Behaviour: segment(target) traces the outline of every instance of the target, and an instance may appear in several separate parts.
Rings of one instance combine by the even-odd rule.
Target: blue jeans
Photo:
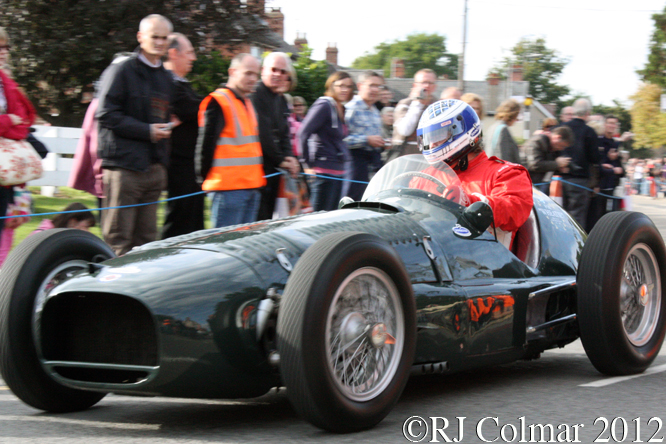
[[[343,176],[337,176],[328,174],[324,174],[325,176],[335,178],[337,179],[328,179],[317,176],[314,181],[311,187],[311,197],[310,201],[314,211],[331,211],[337,209],[341,197],[343,181],[342,182]]]
[[[261,195],[259,190],[253,189],[250,190],[217,191],[213,193],[213,198],[211,208],[211,221],[215,228],[246,223],[255,222],[257,217]]]

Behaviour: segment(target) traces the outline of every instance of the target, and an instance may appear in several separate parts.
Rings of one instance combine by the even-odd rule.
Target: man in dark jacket
[[[574,102],[574,118],[564,124],[570,128],[574,135],[574,144],[565,150],[565,156],[570,157],[569,173],[563,175],[564,182],[563,187],[563,208],[585,229],[591,191],[587,188],[598,188],[599,166],[601,159],[598,148],[598,135],[593,129],[585,124],[591,112],[591,105],[588,99],[579,99]]]
[[[272,52],[265,58],[262,65],[261,80],[258,84],[255,92],[251,96],[251,100],[257,115],[260,139],[263,155],[264,171],[267,176],[276,173],[278,168],[285,169],[295,176],[299,171],[299,164],[292,150],[289,125],[284,113],[286,106],[285,99],[279,92],[280,88],[284,85],[291,70],[291,62],[287,54],[280,52]],[[266,178],[267,184],[262,193],[258,216],[258,220],[272,219],[276,202],[280,180],[279,176]]]
[[[549,183],[544,183],[549,181],[553,173],[567,173],[570,160],[571,159],[562,155],[562,151],[573,144],[573,134],[569,128],[565,126],[560,126],[548,132],[534,135],[526,143],[524,147],[527,168],[534,185],[544,184],[545,185],[537,187],[547,194]]]
[[[129,57],[117,59],[106,69],[102,76],[97,117],[99,121],[99,137],[98,144],[99,156],[102,160],[105,206],[115,207],[154,202],[158,200],[161,192],[166,186],[166,166],[168,159],[167,140],[171,134],[169,122],[173,83],[171,75],[162,67],[161,58],[167,50],[167,38],[172,28],[171,24],[165,17],[154,14],[142,19],[137,37],[140,49]],[[157,232],[156,215],[157,205],[142,206],[107,210],[102,219],[102,231],[104,239],[119,256],[135,247],[155,240]]]
[[[166,68],[172,72],[174,87],[173,112],[181,123],[172,129],[170,158],[168,170],[168,183],[167,188],[169,198],[200,192],[201,188],[197,181],[194,165],[194,155],[198,134],[198,112],[200,103],[202,99],[193,89],[189,81],[185,78],[189,73],[196,58],[194,49],[187,37],[179,33],[172,33],[169,37]],[[162,232],[162,239],[189,233],[204,229],[204,193],[168,202],[164,225]]]

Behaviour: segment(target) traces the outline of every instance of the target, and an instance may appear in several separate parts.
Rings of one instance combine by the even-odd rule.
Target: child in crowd
[[[5,226],[0,235],[0,266],[2,265],[12,247],[14,239],[14,230],[31,219],[27,215],[31,214],[31,206],[32,200],[30,192],[23,186],[13,186],[13,201],[8,204],[6,216],[24,216],[22,217],[13,217],[5,220]]]
[[[56,228],[66,228],[79,229],[87,231],[92,227],[95,226],[96,221],[94,215],[89,211],[80,211],[81,210],[88,210],[88,207],[80,203],[76,202],[64,208],[63,213],[56,215],[52,220],[48,219],[44,219],[32,234],[49,229]],[[67,213],[70,211],[76,211],[80,210],[75,213]]]

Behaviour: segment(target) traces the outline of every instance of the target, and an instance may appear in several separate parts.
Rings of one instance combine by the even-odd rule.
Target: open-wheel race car
[[[663,293],[666,254],[662,238],[650,219],[640,213],[616,212],[604,216],[588,237],[559,206],[535,189],[533,214],[516,234],[510,250],[495,239],[490,207],[480,202],[464,208],[455,201],[460,197],[453,172],[431,175],[422,156],[405,156],[387,164],[372,180],[361,202],[347,202],[339,210],[210,230],[148,244],[117,258],[99,238],[81,230],[51,230],[30,236],[11,253],[0,273],[0,369],[7,386],[25,403],[48,412],[68,412],[89,408],[110,392],[129,395],[204,398],[251,398],[283,385],[296,411],[313,425],[335,432],[350,432],[373,427],[387,415],[398,400],[410,374],[446,373],[538,357],[544,350],[564,346],[580,337],[591,362],[602,374],[617,375],[643,372],[655,358],[664,340],[666,303]]]

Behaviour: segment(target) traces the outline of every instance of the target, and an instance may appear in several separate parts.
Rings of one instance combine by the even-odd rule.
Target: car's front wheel
[[[51,412],[69,412],[85,409],[97,403],[106,394],[73,389],[65,387],[51,379],[40,363],[34,333],[34,325],[39,307],[51,288],[74,272],[86,268],[89,262],[97,262],[114,257],[112,250],[99,238],[85,231],[73,229],[68,230],[54,229],[31,235],[13,250],[3,265],[0,275],[0,372],[7,385],[17,397],[27,404],[39,409]]]
[[[281,359],[280,370],[290,400],[300,415],[315,425],[329,431],[344,433],[367,429],[379,423],[390,411],[404,389],[413,360],[416,334],[415,304],[409,279],[397,253],[385,242],[375,236],[363,233],[336,233],[323,238],[308,249],[295,266],[282,298],[277,327],[278,343]]]
[[[611,375],[624,375],[642,372],[653,362],[660,350],[666,333],[666,298],[663,291],[666,284],[666,251],[662,237],[650,219],[643,214],[632,212],[614,212],[606,215],[597,223],[587,239],[580,261],[577,280],[578,290],[578,316],[582,343],[591,362],[600,372]]]

